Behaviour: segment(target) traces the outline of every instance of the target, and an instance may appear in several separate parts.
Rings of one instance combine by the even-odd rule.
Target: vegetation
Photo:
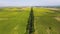
[[[33,34],[31,33],[36,34],[60,34],[60,10],[56,10],[46,9],[46,6],[45,8],[39,7],[34,7],[32,11],[32,9],[30,9],[30,7],[25,8],[27,7],[24,8],[24,7],[21,8],[0,8],[0,34]]]
[[[58,10],[57,12],[53,11],[43,8],[34,8],[34,15],[35,19],[34,23],[35,29],[35,34],[60,34],[60,21],[56,20],[55,16],[56,17],[59,17],[60,16],[60,12]]]
[[[25,11],[20,11],[16,10],[16,11],[11,9],[7,10],[3,9],[4,10],[0,12],[0,34],[24,34],[26,31],[26,27],[29,16],[29,13],[30,9],[28,8],[24,8],[26,9],[21,9]],[[13,11],[10,11],[11,10]]]

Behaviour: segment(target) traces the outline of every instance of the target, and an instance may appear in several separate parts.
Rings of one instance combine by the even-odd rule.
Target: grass
[[[56,20],[55,17],[58,17],[60,14],[57,10],[57,12],[51,11],[47,9],[43,8],[34,8],[34,12],[35,22],[34,20],[35,32],[37,34],[60,34],[60,21]]]
[[[21,11],[15,10],[17,11],[12,11],[8,10],[10,11],[6,10],[2,10],[0,13],[0,34],[24,34],[26,31],[27,22],[29,17],[29,8],[24,8],[28,10],[21,9],[25,11]]]

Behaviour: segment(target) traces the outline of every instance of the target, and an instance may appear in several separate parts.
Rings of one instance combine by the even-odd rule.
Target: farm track
[[[27,28],[26,31],[27,29],[26,33],[29,34],[34,34],[34,19],[33,8],[31,8],[31,10],[30,15],[28,21]]]

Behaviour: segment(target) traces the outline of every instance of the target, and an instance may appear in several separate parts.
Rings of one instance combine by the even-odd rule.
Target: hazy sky
[[[0,6],[42,6],[55,5],[60,5],[60,0],[0,0]]]

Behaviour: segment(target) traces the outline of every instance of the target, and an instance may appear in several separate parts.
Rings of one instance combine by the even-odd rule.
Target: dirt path
[[[26,31],[27,29],[27,34],[33,34],[34,30],[34,19],[33,8],[31,8],[31,10],[30,15],[28,21],[27,28]]]

